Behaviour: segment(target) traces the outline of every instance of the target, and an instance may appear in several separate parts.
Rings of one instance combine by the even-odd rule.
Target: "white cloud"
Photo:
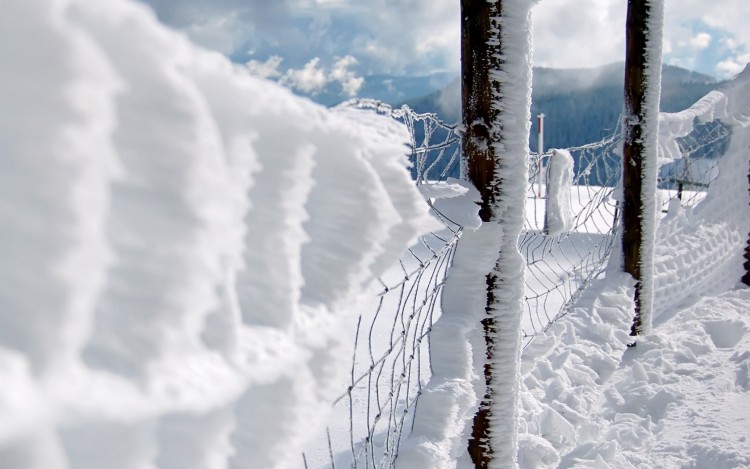
[[[329,71],[322,66],[320,57],[315,57],[299,69],[290,68],[282,72],[281,67],[284,58],[277,56],[272,56],[265,61],[251,60],[247,62],[246,66],[249,72],[255,76],[279,81],[282,85],[313,95],[320,93],[331,83],[338,83],[341,87],[343,94],[354,97],[364,83],[364,79],[349,68],[357,64],[357,60],[352,55],[337,59]]]
[[[250,60],[246,65],[251,74],[262,78],[273,79],[281,77],[282,73],[279,68],[283,60],[283,58],[274,55],[267,59],[266,61],[262,62],[255,60]]]
[[[317,57],[308,62],[302,69],[291,69],[286,72],[280,81],[283,85],[291,87],[307,93],[314,94],[322,91],[328,82],[328,79],[325,72],[319,65],[320,59]]]
[[[364,82],[364,78],[357,76],[355,72],[351,71],[350,68],[359,62],[352,56],[347,56],[338,60],[334,65],[330,76],[332,80],[336,81],[340,83],[343,91],[347,96],[351,97],[355,96],[363,84]]]
[[[534,65],[549,67],[591,67],[623,60],[625,47],[625,24],[626,2],[621,0],[543,0],[533,9],[534,35]]]
[[[690,42],[690,46],[695,50],[701,50],[705,49],[710,45],[712,40],[712,36],[708,33],[702,32],[691,38]]]
[[[742,54],[719,62],[716,66],[716,71],[717,75],[723,78],[729,78],[741,72],[750,61],[750,53]]]
[[[258,57],[282,56],[292,66],[301,69],[314,57],[320,57],[320,64],[332,64],[336,57],[357,56],[358,63],[347,67],[360,73],[426,74],[439,70],[460,71],[460,20],[459,1],[453,0],[141,0],[152,5],[164,21],[185,31],[196,41],[227,53],[231,49],[244,61],[243,50],[249,47],[258,50]],[[534,9],[534,64],[551,67],[592,67],[624,59],[625,15],[627,2],[623,0],[542,0]],[[750,13],[750,0],[665,0],[665,53],[672,63],[693,61],[700,66],[717,49],[726,50],[724,39],[730,37],[736,44],[729,57],[715,57],[708,68],[714,67],[720,60],[738,62],[750,48],[750,29],[746,26]],[[310,69],[299,77],[310,84],[319,82],[320,75]],[[356,87],[356,80],[342,80],[342,86]],[[695,61],[696,54],[701,54],[701,60]]]

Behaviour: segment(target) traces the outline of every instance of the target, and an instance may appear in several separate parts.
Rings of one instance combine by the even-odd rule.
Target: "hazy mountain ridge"
[[[564,69],[534,68],[531,116],[545,113],[545,147],[565,148],[597,141],[615,131],[623,105],[624,63],[615,63],[592,69]],[[678,67],[664,65],[662,76],[661,108],[668,113],[685,109],[720,84],[712,77]],[[434,112],[447,122],[456,122],[460,120],[460,82],[457,78],[446,87],[421,97],[402,102],[419,112]],[[537,119],[532,119],[532,136],[537,136]],[[532,138],[530,144],[532,151],[536,151],[536,138]]]
[[[444,72],[439,72],[428,75],[420,76],[374,75],[365,76],[361,87],[357,93],[358,97],[374,99],[391,104],[396,104],[422,97],[430,93],[438,91],[450,85],[451,81],[456,77],[454,73]],[[328,106],[336,105],[352,97],[342,93],[341,85],[337,83],[329,83],[321,92],[307,96],[318,103]]]

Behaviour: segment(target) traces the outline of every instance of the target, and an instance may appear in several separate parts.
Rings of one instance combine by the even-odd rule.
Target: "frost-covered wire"
[[[425,237],[404,254],[399,264],[380,280],[382,289],[372,295],[371,310],[362,311],[355,329],[349,383],[334,400],[335,420],[320,444],[324,454],[324,465],[311,465],[309,455],[305,455],[305,467],[325,467],[390,468],[395,466],[401,444],[410,432],[423,388],[431,376],[430,343],[433,321],[439,317],[443,286],[463,227],[433,208],[435,216],[443,222],[445,229]],[[615,192],[621,174],[620,128],[601,141],[567,149],[574,161],[571,201],[572,208],[570,230],[554,235],[545,234],[546,193],[537,194],[538,166],[531,163],[525,227],[519,240],[519,247],[526,260],[524,337],[526,344],[566,315],[592,281],[602,275],[615,245],[620,217]],[[419,185],[461,176],[460,134],[456,126],[446,125],[433,114],[418,114],[406,106],[395,108],[374,100],[352,100],[344,105],[392,117],[406,125],[410,135],[412,178]],[[725,150],[731,134],[730,128],[717,122],[695,123],[692,133],[676,139],[682,157],[662,167],[659,182],[665,209],[670,199],[681,198],[682,206],[691,206],[701,200],[706,189],[716,176],[716,162]],[[552,157],[550,152],[541,156],[547,161]],[[534,163],[538,155],[529,155]]]
[[[526,315],[523,331],[527,343],[536,334],[566,315],[589,284],[603,272],[616,241],[619,222],[619,213],[614,192],[621,175],[620,132],[617,128],[612,135],[598,142],[568,149],[576,162],[571,196],[573,203],[573,226],[570,231],[554,236],[545,236],[544,215],[546,201],[537,194],[536,185],[539,169],[535,163],[531,168],[527,223],[520,242],[521,250],[527,261],[525,289]],[[691,123],[691,131],[683,136],[661,135],[660,147],[668,147],[673,141],[678,150],[675,159],[662,165],[659,171],[658,192],[665,214],[671,201],[678,200],[681,207],[693,207],[704,198],[709,185],[717,178],[719,158],[726,152],[731,136],[731,128],[717,120],[700,121],[696,119]],[[542,155],[548,160],[552,152]]]
[[[303,461],[310,467],[390,468],[395,466],[401,444],[411,431],[422,388],[431,376],[430,355],[430,334],[433,322],[437,318],[446,275],[463,228],[433,207],[434,216],[445,225],[442,230],[423,237],[403,255],[401,261],[380,280],[382,289],[374,294],[366,309],[361,312],[355,328],[349,383],[334,401],[334,416],[325,440],[320,442],[318,465],[311,465],[311,454],[303,454]],[[417,114],[406,106],[396,109],[374,100],[352,100],[342,106],[365,109],[394,118],[406,126],[411,136],[412,177],[417,185],[460,176],[460,139],[455,127],[444,124],[433,114]]]

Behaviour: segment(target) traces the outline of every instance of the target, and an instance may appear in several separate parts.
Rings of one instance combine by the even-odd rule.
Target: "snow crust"
[[[557,323],[543,340],[536,339],[525,351],[524,358],[519,465],[531,468],[574,467],[629,468],[652,467],[709,467],[724,468],[747,467],[750,461],[748,448],[750,408],[747,398],[748,347],[750,343],[750,324],[746,310],[750,302],[750,290],[735,291],[704,298],[688,309],[678,310],[667,321],[654,323],[654,334],[645,337],[633,348],[627,348],[631,304],[625,294],[632,288],[631,279],[610,277],[584,297],[565,322]]]
[[[254,78],[219,55],[196,48],[183,37],[161,26],[147,8],[126,0],[32,0],[7,4],[0,19],[0,59],[8,73],[0,74],[0,259],[0,439],[0,466],[17,469],[300,467],[302,444],[310,433],[321,431],[333,396],[340,391],[344,367],[347,308],[419,235],[439,226],[407,173],[407,132],[391,119],[347,110],[328,111],[269,82]]]
[[[569,231],[573,224],[573,217],[571,201],[571,188],[573,180],[574,161],[569,151],[554,149],[549,159],[548,168],[547,187],[545,210],[545,230],[547,235],[554,236]]]

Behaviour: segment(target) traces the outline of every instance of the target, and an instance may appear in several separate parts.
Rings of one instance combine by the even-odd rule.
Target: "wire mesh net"
[[[434,214],[444,223],[444,229],[424,237],[403,256],[399,264],[382,278],[374,301],[363,308],[356,325],[349,386],[334,402],[334,417],[325,437],[324,451],[303,455],[306,468],[326,467],[385,468],[394,467],[401,443],[411,430],[422,389],[430,377],[430,334],[434,321],[440,316],[441,291],[463,228],[433,208]],[[568,149],[574,163],[571,197],[572,222],[569,229],[556,235],[548,235],[545,225],[547,167],[543,163],[553,154],[531,155],[525,226],[519,241],[519,248],[526,261],[524,316],[521,329],[527,345],[535,336],[565,316],[591,282],[603,273],[615,245],[619,223],[618,203],[615,196],[621,173],[620,131],[616,128],[612,135],[596,143]],[[405,124],[411,135],[412,176],[417,185],[461,177],[465,172],[461,162],[460,136],[456,126],[446,125],[433,114],[417,114],[406,106],[397,109],[373,100],[355,100],[344,104],[391,117]],[[659,173],[659,192],[665,207],[675,198],[684,206],[696,205],[718,173],[717,164],[728,145],[732,129],[718,122],[695,123],[692,133],[675,140],[682,157],[661,167]]]
[[[539,185],[540,158],[536,155],[532,160],[526,226],[520,241],[520,248],[527,261],[525,288],[525,316],[522,330],[526,345],[535,335],[566,315],[588,285],[604,271],[617,238],[619,219],[615,190],[621,175],[620,132],[617,128],[611,137],[588,145],[567,149],[573,157],[575,166],[571,195],[573,222],[570,231],[554,236],[544,235],[544,214],[546,207],[544,185]],[[718,121],[701,122],[696,120],[687,136],[673,138],[681,157],[661,166],[658,175],[658,193],[664,213],[672,200],[678,199],[683,207],[693,207],[704,198],[708,188],[718,175],[718,161],[727,150],[732,129]],[[551,152],[541,156],[549,160]]]
[[[380,290],[374,294],[374,300],[364,305],[356,323],[352,362],[348,387],[334,402],[333,417],[321,448],[303,455],[305,466],[311,469],[323,467],[390,468],[395,464],[401,442],[410,433],[422,388],[431,377],[429,333],[440,312],[440,300],[447,272],[462,228],[433,208],[434,214],[443,222],[444,228],[421,238],[380,281]],[[444,125],[434,114],[418,114],[405,107],[397,109],[372,100],[354,100],[343,105],[372,111],[395,119],[405,124],[411,135],[412,176],[418,186],[460,176],[459,139],[455,126]]]
[[[731,127],[717,121],[702,122],[696,119],[693,124],[693,130],[686,136],[675,139],[680,151],[681,158],[661,166],[658,177],[658,185],[662,196],[663,210],[666,210],[670,200],[679,199],[682,207],[693,207],[703,199],[710,184],[717,178],[719,173],[718,166],[719,159],[726,152],[732,134]]]
[[[612,250],[618,224],[618,209],[613,194],[620,175],[618,149],[618,132],[612,136],[594,144],[568,149],[574,161],[574,173],[571,197],[572,220],[571,229],[553,236],[545,234],[545,215],[546,205],[544,178],[541,185],[539,174],[546,174],[545,166],[538,164],[539,156],[532,158],[525,225],[519,243],[519,247],[526,260],[524,319],[521,327],[526,345],[537,334],[565,315],[589,283],[601,274]],[[541,156],[549,161],[551,152]]]

